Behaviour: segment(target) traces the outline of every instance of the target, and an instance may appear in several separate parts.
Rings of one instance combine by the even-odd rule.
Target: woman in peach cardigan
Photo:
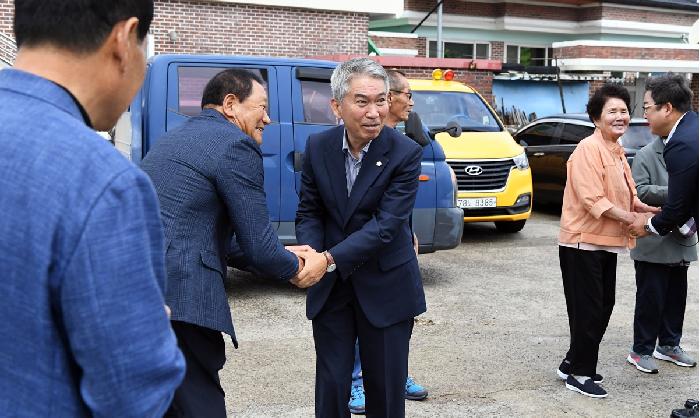
[[[596,127],[594,133],[581,141],[567,162],[567,181],[564,194],[559,239],[559,254],[571,336],[569,351],[557,371],[560,378],[565,379],[567,388],[587,396],[598,398],[606,397],[607,393],[599,384],[603,379],[596,371],[599,345],[607,326],[615,301],[616,266],[617,254],[625,253],[636,244],[627,227],[638,217],[658,209],[645,205],[637,198],[635,185],[622,147],[617,141],[625,132],[629,124],[630,95],[624,87],[617,84],[607,83],[593,94],[587,105],[587,112]]]

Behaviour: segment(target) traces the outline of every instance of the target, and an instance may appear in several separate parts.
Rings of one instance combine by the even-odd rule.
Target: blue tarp
[[[496,107],[501,111],[503,105],[508,112],[514,106],[528,115],[533,112],[539,117],[563,113],[558,85],[556,81],[498,80],[494,80],[492,91]],[[589,83],[585,81],[562,81],[566,109],[567,113],[580,113],[585,112],[585,107],[589,97]]]

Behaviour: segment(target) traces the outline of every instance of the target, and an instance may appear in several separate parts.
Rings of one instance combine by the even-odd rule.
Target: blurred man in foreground
[[[0,272],[0,336],[0,414],[7,416],[63,417],[96,416],[142,417],[163,415],[184,373],[184,363],[164,309],[165,270],[163,256],[164,244],[156,196],[149,179],[92,129],[105,131],[113,127],[143,81],[145,67],[144,42],[153,14],[152,0],[65,0],[59,1],[15,0],[14,31],[19,50],[14,68],[0,71],[0,211]]]

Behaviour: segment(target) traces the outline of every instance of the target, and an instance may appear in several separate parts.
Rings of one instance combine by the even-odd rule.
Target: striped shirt
[[[345,155],[345,167],[347,191],[348,197],[350,194],[353,186],[362,165],[362,161],[369,149],[371,141],[366,144],[361,150],[357,158],[355,158],[350,150],[346,132],[344,132],[342,149]]]

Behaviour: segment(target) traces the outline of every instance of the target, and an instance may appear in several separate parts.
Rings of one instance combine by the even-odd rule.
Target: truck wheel
[[[518,221],[502,221],[494,222],[497,230],[503,233],[514,233],[518,232],[522,230],[527,220],[520,220]]]

